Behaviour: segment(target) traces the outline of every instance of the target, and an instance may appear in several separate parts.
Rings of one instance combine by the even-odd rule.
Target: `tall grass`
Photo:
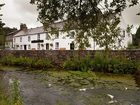
[[[42,59],[33,58],[25,57],[19,56],[21,57],[16,57],[10,54],[9,55],[1,57],[0,62],[1,64],[8,65],[22,66],[26,67],[39,68],[48,68],[52,66],[51,61],[49,61],[49,60],[44,58]]]
[[[114,56],[112,57],[108,55],[105,55],[106,53],[105,54],[97,52],[94,56],[94,58],[91,58],[88,54],[88,56],[82,58],[78,57],[76,57],[70,58],[65,61],[63,65],[65,69],[74,70],[87,71],[89,70],[102,72],[117,73],[130,74],[134,73],[138,68],[138,65],[137,67],[136,63],[129,59],[125,57],[119,56]]]
[[[10,83],[9,90],[10,88],[10,92],[6,92],[2,87],[1,85],[0,89],[1,91],[0,92],[0,105],[23,105],[23,101],[20,93],[19,82],[18,80],[14,80]]]
[[[82,58],[77,56],[73,57],[75,58],[70,58],[65,61],[63,65],[63,66],[65,69],[74,70],[87,71],[92,69],[92,60],[90,56],[89,55],[87,56]]]

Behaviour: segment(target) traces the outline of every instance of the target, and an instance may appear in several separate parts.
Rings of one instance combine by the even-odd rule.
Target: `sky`
[[[38,13],[36,9],[36,6],[31,4],[30,5],[30,0],[2,0],[2,2],[6,4],[4,5],[6,6],[2,7],[3,18],[3,22],[7,24],[5,25],[11,27],[15,27],[19,28],[20,23],[24,23],[28,26],[26,27],[32,28],[40,26],[42,26],[42,25],[38,20],[37,22]],[[139,12],[140,12],[140,5],[137,6],[133,7],[132,7],[125,10],[122,15],[123,19],[123,21],[127,24],[131,24],[129,25],[134,24],[132,25],[136,26],[140,25],[140,16],[135,15]]]
[[[2,10],[3,18],[2,16],[3,22],[7,25],[5,26],[11,27],[15,27],[19,28],[19,27],[21,23],[24,23],[28,26],[26,27],[32,28],[40,26],[42,26],[42,25],[38,20],[37,22],[38,13],[36,9],[36,6],[31,4],[30,5],[30,0],[2,0],[3,2],[4,4],[5,2],[5,6],[3,6],[1,12]]]

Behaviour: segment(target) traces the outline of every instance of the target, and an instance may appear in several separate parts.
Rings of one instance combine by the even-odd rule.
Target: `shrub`
[[[94,57],[94,59],[91,59],[91,57],[89,55],[85,57],[82,58],[78,57],[70,58],[68,59],[64,62],[63,67],[70,70],[76,70],[85,71],[92,70],[101,72],[118,73],[128,74],[129,73],[134,73],[137,69],[137,65],[133,61],[121,56],[110,57],[109,55],[105,55],[106,53],[105,54],[97,52]]]
[[[26,57],[19,56],[21,57],[16,57],[12,55],[7,55],[9,56],[5,56],[0,59],[0,63],[6,65],[10,65],[21,66],[30,67],[41,68],[45,68],[52,67],[51,63],[52,62],[46,59],[38,59]]]
[[[37,61],[37,59],[33,61],[36,61],[32,63],[32,67],[41,68],[48,68],[52,66],[50,61],[46,59],[38,59]]]
[[[16,59],[13,55],[9,54],[9,55],[2,57],[1,56],[0,63],[7,65],[14,65]]]
[[[93,70],[98,71],[104,71],[108,69],[109,59],[107,56],[102,53],[97,52],[96,54],[95,52],[94,60],[92,62],[92,66]]]
[[[81,58],[77,56],[76,57],[67,59],[64,63],[63,66],[65,69],[74,70],[86,71],[91,70],[91,66],[92,62],[91,63],[92,60],[90,56],[88,55],[85,57]]]

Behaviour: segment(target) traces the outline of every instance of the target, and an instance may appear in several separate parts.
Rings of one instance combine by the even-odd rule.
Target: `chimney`
[[[26,31],[27,29],[27,28],[26,24],[21,23],[20,26],[20,30],[22,30]]]

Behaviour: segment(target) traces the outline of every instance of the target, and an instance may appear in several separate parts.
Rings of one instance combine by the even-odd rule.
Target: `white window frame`
[[[58,50],[59,48],[59,42],[55,42],[55,49]]]
[[[28,42],[32,41],[31,40],[31,36],[28,36]]]
[[[20,37],[20,42],[22,42],[22,37]]]
[[[38,33],[37,36],[37,40],[40,40],[40,33]]]

